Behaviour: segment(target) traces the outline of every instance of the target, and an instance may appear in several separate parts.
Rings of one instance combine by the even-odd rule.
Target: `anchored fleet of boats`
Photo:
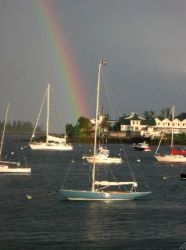
[[[120,157],[110,157],[110,150],[102,146],[97,147],[97,133],[99,124],[98,120],[99,104],[100,81],[101,67],[106,64],[102,59],[99,64],[98,77],[97,89],[96,112],[93,155],[89,156],[83,156],[82,158],[92,165],[91,171],[92,175],[91,188],[88,190],[65,189],[62,187],[59,191],[63,199],[72,200],[131,200],[150,195],[152,191],[137,191],[138,185],[133,173],[131,173],[133,180],[123,181],[118,181],[118,180],[112,181],[105,179],[100,180],[96,174],[101,164],[109,165],[110,164],[121,164],[125,161]],[[33,150],[45,150],[68,151],[74,150],[71,144],[67,143],[66,138],[66,134],[62,137],[51,135],[49,135],[49,125],[50,103],[50,84],[48,84],[34,130],[28,146]],[[3,133],[2,135],[0,149],[0,173],[31,173],[31,168],[20,166],[19,162],[8,161],[2,160],[2,152],[8,113],[10,104],[8,104],[5,117]],[[173,144],[174,133],[173,132],[173,124],[172,129],[170,150],[170,154],[160,155],[158,152],[163,136],[160,141],[154,156],[159,162],[174,163],[186,163],[186,150],[178,150],[174,149]],[[47,96],[46,134],[46,140],[42,141],[35,138],[35,134],[44,101]],[[145,141],[137,144],[133,144],[133,149],[139,151],[151,151],[151,147]],[[186,180],[186,173],[180,173],[180,177],[182,180]],[[174,106],[172,109],[172,122],[174,119]]]

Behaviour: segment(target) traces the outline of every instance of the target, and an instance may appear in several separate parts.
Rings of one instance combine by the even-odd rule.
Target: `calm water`
[[[81,159],[84,154],[90,149],[91,145],[85,144],[74,144],[75,148],[74,152],[35,152],[27,148],[23,151],[28,163],[32,170],[31,175],[0,175],[0,249],[114,249],[138,249],[179,249],[186,240],[186,181],[181,181],[179,177],[179,173],[183,165],[174,165],[162,163],[158,163],[153,156],[156,147],[152,146],[152,152],[134,152],[131,145],[124,145],[125,151],[128,158],[130,170],[133,169],[139,185],[139,190],[150,190],[154,193],[148,197],[140,200],[132,201],[118,201],[112,202],[90,201],[64,201],[61,196],[57,191],[63,184],[66,178],[64,188],[86,188],[90,186],[90,166]],[[129,176],[127,163],[126,162],[121,166],[112,166],[118,179],[123,179],[124,175]],[[14,151],[16,146],[20,149],[20,143],[15,143],[13,138],[10,136],[6,139],[5,152]],[[119,151],[122,145],[107,145],[114,152]],[[109,170],[105,167],[101,167],[102,172],[108,174]],[[26,197],[27,193],[33,195],[33,199],[29,200]],[[26,142],[22,142],[21,146],[27,145]],[[168,150],[168,147],[163,147],[164,151]],[[126,156],[120,151],[122,158]],[[162,179],[165,175],[168,179]],[[68,171],[69,176],[65,177]],[[142,160],[137,163],[137,159]]]

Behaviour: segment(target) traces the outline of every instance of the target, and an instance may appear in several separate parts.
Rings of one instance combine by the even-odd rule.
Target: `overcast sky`
[[[0,120],[4,119],[7,103],[11,102],[12,114],[15,120],[30,121],[35,123],[47,84],[51,82],[51,88],[60,112],[64,124],[69,123],[75,124],[79,115],[87,116],[91,119],[95,112],[94,108],[89,114],[90,106],[95,96],[99,61],[103,58],[108,65],[104,66],[100,98],[101,102],[100,106],[104,106],[105,112],[111,114],[107,98],[103,91],[104,82],[109,85],[110,96],[118,110],[114,115],[117,119],[121,115],[136,112],[140,115],[145,111],[155,111],[158,116],[163,108],[170,108],[175,104],[175,115],[186,111],[186,0],[40,0],[0,0],[0,110]]]

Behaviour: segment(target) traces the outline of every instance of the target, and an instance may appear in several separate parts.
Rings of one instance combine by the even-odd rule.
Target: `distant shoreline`
[[[100,143],[117,144],[129,144],[138,143],[146,141],[149,145],[158,145],[160,139],[158,138],[153,139],[149,138],[139,137],[124,137],[120,138],[100,138]],[[94,138],[92,137],[82,137],[80,138],[67,138],[67,142],[70,143],[88,143],[93,144],[94,140]],[[30,138],[28,139],[21,139],[21,141],[30,141],[32,133],[26,132],[28,133],[16,133],[8,132],[7,135],[28,135]],[[184,139],[175,139],[174,141],[174,145],[186,145],[186,140]],[[171,142],[171,138],[167,138],[162,140],[161,145],[162,146],[164,145],[169,146]],[[45,140],[45,134],[38,133],[38,135],[36,132],[36,138],[38,138],[41,140]],[[58,134],[56,135],[63,136],[59,134]],[[1,135],[3,134],[1,133],[0,133]]]

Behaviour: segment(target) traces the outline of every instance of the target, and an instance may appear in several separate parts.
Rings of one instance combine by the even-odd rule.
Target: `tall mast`
[[[95,190],[95,159],[97,142],[97,138],[98,118],[99,104],[99,100],[100,84],[100,77],[101,67],[102,65],[106,65],[105,61],[101,60],[99,64],[98,76],[97,93],[96,111],[96,117],[95,126],[94,143],[94,157],[92,171],[92,192],[96,191]]]
[[[47,99],[47,114],[46,129],[46,143],[48,143],[48,139],[49,127],[49,107],[50,99],[49,101],[50,95],[50,84],[48,84]]]
[[[172,130],[171,143],[171,149],[173,146],[173,133],[174,135],[173,128],[174,114],[174,111],[175,107],[173,105],[172,112]]]
[[[7,109],[5,117],[4,125],[2,137],[1,141],[0,152],[0,159],[1,161],[2,150],[4,138],[5,130],[7,121],[7,117],[9,109],[10,103],[8,103]]]

